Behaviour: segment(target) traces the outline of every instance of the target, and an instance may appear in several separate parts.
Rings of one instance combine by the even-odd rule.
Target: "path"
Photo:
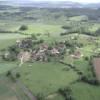
[[[30,100],[37,100],[35,96],[33,95],[29,89],[18,80],[17,79],[16,83],[23,91],[25,94],[26,95],[28,96]]]

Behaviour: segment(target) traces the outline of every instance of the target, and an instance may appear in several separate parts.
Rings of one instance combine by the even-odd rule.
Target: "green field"
[[[0,99],[3,100],[29,100],[29,99],[24,93],[22,90],[22,88],[11,80],[3,75],[1,75],[0,78]]]
[[[27,30],[24,32],[29,34],[36,33],[43,33],[41,34],[45,33],[44,34],[48,32],[52,34],[57,33],[63,32],[63,28],[62,30],[61,25],[54,25],[50,24],[52,25],[39,23],[35,23],[33,24],[28,26],[28,30]]]
[[[16,43],[16,40],[19,39],[27,37],[27,36],[19,34],[13,33],[3,33],[5,34],[1,33],[0,34],[0,50],[3,49],[5,49],[10,46]]]
[[[68,85],[72,82],[76,80],[78,77],[78,76],[75,72],[70,69],[69,71],[63,70],[68,68],[69,67],[58,63],[42,63],[42,62],[40,63],[38,62],[36,63],[30,64],[32,63],[24,64],[20,69],[19,67],[18,72],[22,73],[21,74],[21,79],[26,86],[36,95],[37,94],[42,94],[46,96],[55,92],[61,87],[64,87]]]
[[[78,83],[73,85],[72,84],[73,94],[76,100],[99,100],[100,96],[99,91],[100,93],[100,87],[92,86],[88,84],[82,83]]]

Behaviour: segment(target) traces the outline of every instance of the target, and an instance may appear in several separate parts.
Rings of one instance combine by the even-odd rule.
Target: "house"
[[[9,58],[10,52],[9,51],[5,51],[4,56],[4,58],[7,58],[5,59]]]
[[[45,50],[40,50],[36,51],[37,50],[33,51],[31,56],[32,58],[32,60],[45,61],[47,61],[47,56],[45,52]]]
[[[59,49],[53,48],[51,51],[52,56],[53,55],[59,54],[61,53],[57,50]]]
[[[21,40],[19,39],[16,40],[16,44],[20,49],[21,45]]]
[[[48,45],[46,44],[41,44],[40,46],[40,50],[45,50],[43,51],[48,50]]]
[[[31,48],[32,46],[32,39],[31,38],[27,38],[22,40],[17,40],[16,42],[19,48]]]

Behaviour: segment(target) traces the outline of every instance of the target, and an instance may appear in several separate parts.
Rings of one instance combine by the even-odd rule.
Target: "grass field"
[[[48,32],[54,34],[54,33],[58,33],[63,32],[63,28],[62,30],[61,25],[54,25],[50,24],[52,25],[40,23],[34,23],[30,25],[28,25],[28,30],[24,31],[24,33],[32,34],[33,33],[47,33]]]
[[[2,74],[16,67],[17,67],[17,63],[15,62],[8,62],[0,61],[0,74]]]
[[[20,72],[21,76],[21,79],[22,81],[33,93],[34,94],[36,95],[40,93],[41,94],[45,95],[46,96],[55,92],[61,87],[61,88],[67,86],[72,82],[76,80],[78,77],[78,76],[75,72],[70,69],[69,71],[63,70],[65,69],[69,68],[68,67],[58,63],[43,63],[37,62],[36,64],[36,62],[32,64],[30,63],[25,64],[16,71]]]
[[[10,88],[10,87],[5,84],[6,83],[1,82],[1,79],[0,82],[0,99],[3,100],[18,100],[15,94]]]
[[[1,33],[0,34],[0,50],[3,49],[7,48],[7,47],[12,45],[15,44],[16,40],[21,38],[25,38],[26,36],[27,35],[23,35],[14,33],[3,33],[5,34]]]
[[[87,84],[83,83],[78,83],[73,85],[72,86],[73,94],[75,98],[75,100],[99,100],[100,98],[100,86],[98,87]]]
[[[3,100],[29,100],[29,99],[24,93],[20,86],[19,86],[14,82],[8,78],[3,75],[1,75],[0,78],[0,99]]]

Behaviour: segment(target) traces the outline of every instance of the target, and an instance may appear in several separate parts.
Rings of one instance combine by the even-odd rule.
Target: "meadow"
[[[75,81],[78,77],[78,76],[73,70],[69,69],[69,71],[64,70],[64,69],[68,69],[68,66],[65,66],[61,64],[53,62],[54,63],[47,63],[37,62],[32,63],[34,64],[29,63],[25,64],[20,68],[19,67],[17,71],[20,73],[21,73],[21,79],[24,84],[33,92],[33,94],[37,95],[38,94],[44,94],[42,95],[47,96],[56,92],[58,92],[56,91],[60,88],[58,87],[65,87],[71,83],[71,82]]]
[[[0,33],[0,50],[5,49],[10,46],[16,43],[16,40],[19,39],[27,37],[28,36],[24,35],[13,33]]]

